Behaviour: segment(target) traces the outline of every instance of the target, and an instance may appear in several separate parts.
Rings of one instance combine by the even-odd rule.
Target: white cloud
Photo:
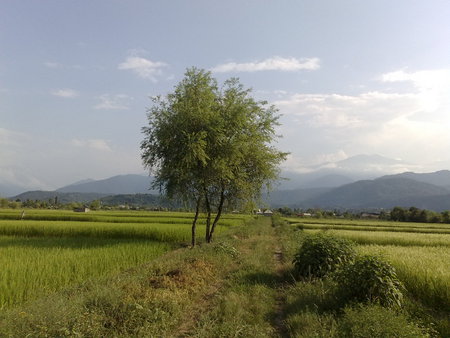
[[[441,69],[437,70],[428,70],[413,72],[408,72],[401,70],[383,74],[380,79],[384,82],[411,82],[416,90],[416,94],[421,104],[420,109],[424,112],[434,112],[439,111],[443,114],[447,115],[450,107],[450,98],[449,94],[450,90],[450,69]]]
[[[76,90],[70,89],[65,88],[67,89],[63,89],[53,90],[51,93],[52,95],[64,98],[74,98],[80,95],[79,94]]]
[[[238,63],[232,62],[219,65],[212,68],[212,72],[249,72],[277,70],[278,71],[288,71],[311,70],[316,70],[320,68],[320,60],[317,58],[304,58],[300,59],[294,58],[285,58],[276,56],[276,57],[271,58],[260,61],[251,62],[245,63]]]
[[[396,116],[406,114],[411,114],[417,111],[417,98],[412,94],[405,94],[374,92],[368,92],[353,96],[337,94],[296,94],[285,100],[275,101],[275,105],[280,108],[283,114],[287,114],[294,115],[300,118],[302,122],[316,128],[337,128],[350,129],[361,128],[370,125],[379,123],[385,120],[389,120]]]
[[[133,98],[129,96],[124,94],[120,94],[114,95],[105,94],[98,97],[100,99],[100,103],[99,103],[93,107],[96,109],[115,110],[125,110],[129,109],[128,105],[127,104],[129,101],[133,99]]]
[[[76,147],[82,147],[100,151],[109,152],[113,151],[112,150],[107,141],[102,139],[90,139],[86,140],[74,139],[71,142],[72,145]]]
[[[168,66],[166,63],[157,61],[151,61],[151,60],[136,56],[129,56],[124,62],[119,64],[118,67],[119,70],[130,70],[142,78],[149,79],[156,82],[158,76],[162,75],[162,69]]]
[[[447,129],[450,124],[450,70],[431,70],[412,72],[400,71],[382,74],[379,79],[383,83],[403,82],[412,86],[402,87],[394,93],[392,88],[387,88],[383,91],[368,91],[356,95],[330,94],[309,94],[299,93],[275,102],[282,116],[279,132],[284,135],[282,142],[286,151],[292,151],[295,156],[308,159],[310,164],[315,156],[324,153],[333,153],[343,150],[346,154],[353,155],[363,153],[376,153],[393,158],[402,158],[409,162],[423,164],[439,161],[443,163],[450,160],[448,153],[450,146],[450,134]],[[299,145],[292,149],[293,144]],[[283,142],[286,138],[290,142]]]

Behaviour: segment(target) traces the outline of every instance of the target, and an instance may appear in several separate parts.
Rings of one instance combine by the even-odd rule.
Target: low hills
[[[415,173],[411,171],[406,171],[396,174],[391,173],[409,166],[401,161],[387,158],[377,155],[359,155],[341,161],[324,163],[315,167],[306,168],[304,173],[294,172],[284,172],[281,176],[287,178],[282,180],[276,190],[269,195],[264,194],[263,199],[273,208],[285,206],[304,209],[311,208],[338,209],[345,210],[354,209],[387,209],[397,206],[407,207],[414,206],[420,208],[438,211],[450,210],[450,170],[444,170],[428,173]],[[12,197],[13,199],[28,200],[47,200],[57,198],[61,203],[80,202],[88,203],[93,200],[100,199],[107,204],[116,205],[120,204],[147,205],[163,204],[169,206],[168,201],[160,200],[159,191],[150,190],[152,178],[144,175],[119,175],[100,180],[84,180],[60,188],[53,191],[31,191]]]
[[[282,191],[278,191],[270,200],[271,205],[276,206],[285,206],[301,208],[349,209],[387,209],[397,206],[407,207],[414,206],[421,208],[438,211],[450,210],[450,190],[447,184],[447,178],[450,178],[450,172],[446,171],[440,171],[435,173],[421,174],[408,173],[402,174],[385,176],[371,180],[362,180],[352,183],[329,189],[321,192],[302,189]],[[281,199],[279,196],[285,196]],[[427,182],[433,182],[433,184]]]
[[[97,193],[110,195],[123,194],[136,194],[157,193],[156,191],[150,189],[151,180],[148,176],[140,175],[131,174],[127,175],[119,175],[100,180],[89,180],[76,183],[56,189],[57,192],[67,192],[90,193],[94,192]]]

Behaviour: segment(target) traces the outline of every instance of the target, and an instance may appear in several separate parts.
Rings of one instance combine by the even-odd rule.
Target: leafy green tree
[[[278,117],[276,107],[267,105],[266,101],[257,101],[250,96],[251,90],[244,88],[237,79],[227,80],[221,88],[208,71],[192,68],[186,71],[184,79],[176,86],[174,92],[164,97],[160,96],[153,98],[153,105],[148,111],[148,125],[143,128],[144,139],[141,144],[143,165],[155,176],[152,185],[170,198],[176,198],[193,204],[195,211],[192,227],[192,245],[195,245],[197,215],[202,211],[206,213],[206,226],[205,241],[210,242],[224,208],[233,208],[259,198],[262,188],[277,178],[279,172],[278,165],[288,155],[277,150],[270,144],[276,139],[275,128],[278,124]]]
[[[101,201],[99,200],[94,200],[90,203],[89,207],[94,210],[97,210],[101,208]]]
[[[442,212],[442,222],[446,223],[450,223],[450,211],[447,210],[447,211]]]
[[[394,207],[391,211],[390,216],[392,221],[407,221],[408,217],[408,211],[403,208],[399,207]]]

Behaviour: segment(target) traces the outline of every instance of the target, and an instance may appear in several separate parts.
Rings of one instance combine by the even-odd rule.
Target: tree
[[[143,164],[155,178],[152,185],[168,197],[182,200],[191,204],[195,210],[192,226],[192,245],[195,246],[196,225],[200,211],[206,213],[206,224],[205,241],[210,242],[224,208],[233,208],[259,198],[262,188],[277,179],[279,171],[278,166],[287,154],[279,151],[270,144],[276,139],[275,128],[278,124],[277,108],[268,105],[266,101],[257,101],[250,96],[251,90],[244,88],[237,79],[226,80],[220,89],[210,72],[192,67],[186,71],[184,79],[176,86],[174,92],[164,97],[160,96],[153,98],[153,105],[148,110],[148,125],[143,128],[144,139],[141,144]]]

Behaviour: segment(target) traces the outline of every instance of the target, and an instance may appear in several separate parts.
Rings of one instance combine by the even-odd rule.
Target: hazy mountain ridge
[[[109,195],[124,194],[142,194],[157,193],[153,190],[150,190],[151,178],[143,175],[130,174],[128,175],[119,175],[100,180],[92,180],[87,182],[77,183],[62,187],[56,190],[59,192],[69,192],[90,193],[95,192]]]
[[[441,186],[406,177],[401,174],[381,177],[373,180],[362,180],[331,189],[315,196],[305,196],[308,192],[307,190],[289,191],[278,191],[271,200],[272,205],[279,206],[283,205],[293,207],[307,208],[346,209],[372,209],[391,208],[395,206],[400,206],[407,207],[414,206],[427,209],[439,211],[450,209],[450,190],[446,186],[446,181],[441,179],[448,176],[446,171],[440,171],[435,173],[409,175],[405,175],[409,177],[419,177],[420,179],[435,182],[441,184]],[[275,198],[278,196],[290,196],[290,201],[286,198]]]
[[[412,179],[418,181],[427,183],[443,187],[450,189],[450,170],[441,170],[436,172],[428,173],[423,173],[405,172],[400,174],[388,175],[379,178],[379,179],[392,178],[400,177]]]
[[[391,208],[395,206],[414,206],[434,210],[445,210],[450,208],[450,170],[445,170],[429,173],[416,173],[409,171],[396,174],[382,175],[374,177],[376,171],[380,173],[388,168],[398,168],[406,164],[399,160],[395,160],[376,155],[360,155],[333,163],[328,162],[315,171],[306,173],[284,172],[280,175],[289,179],[281,180],[278,188],[268,196],[264,195],[263,199],[273,207],[286,206],[304,208],[316,207],[333,209]],[[149,190],[152,178],[144,175],[119,175],[101,180],[83,180],[58,189],[52,192],[46,191],[34,191],[19,195],[13,199],[47,200],[57,197],[61,203],[76,201],[88,202],[97,199],[105,199],[106,203],[121,204],[142,204],[146,203],[153,204],[159,192]]]

